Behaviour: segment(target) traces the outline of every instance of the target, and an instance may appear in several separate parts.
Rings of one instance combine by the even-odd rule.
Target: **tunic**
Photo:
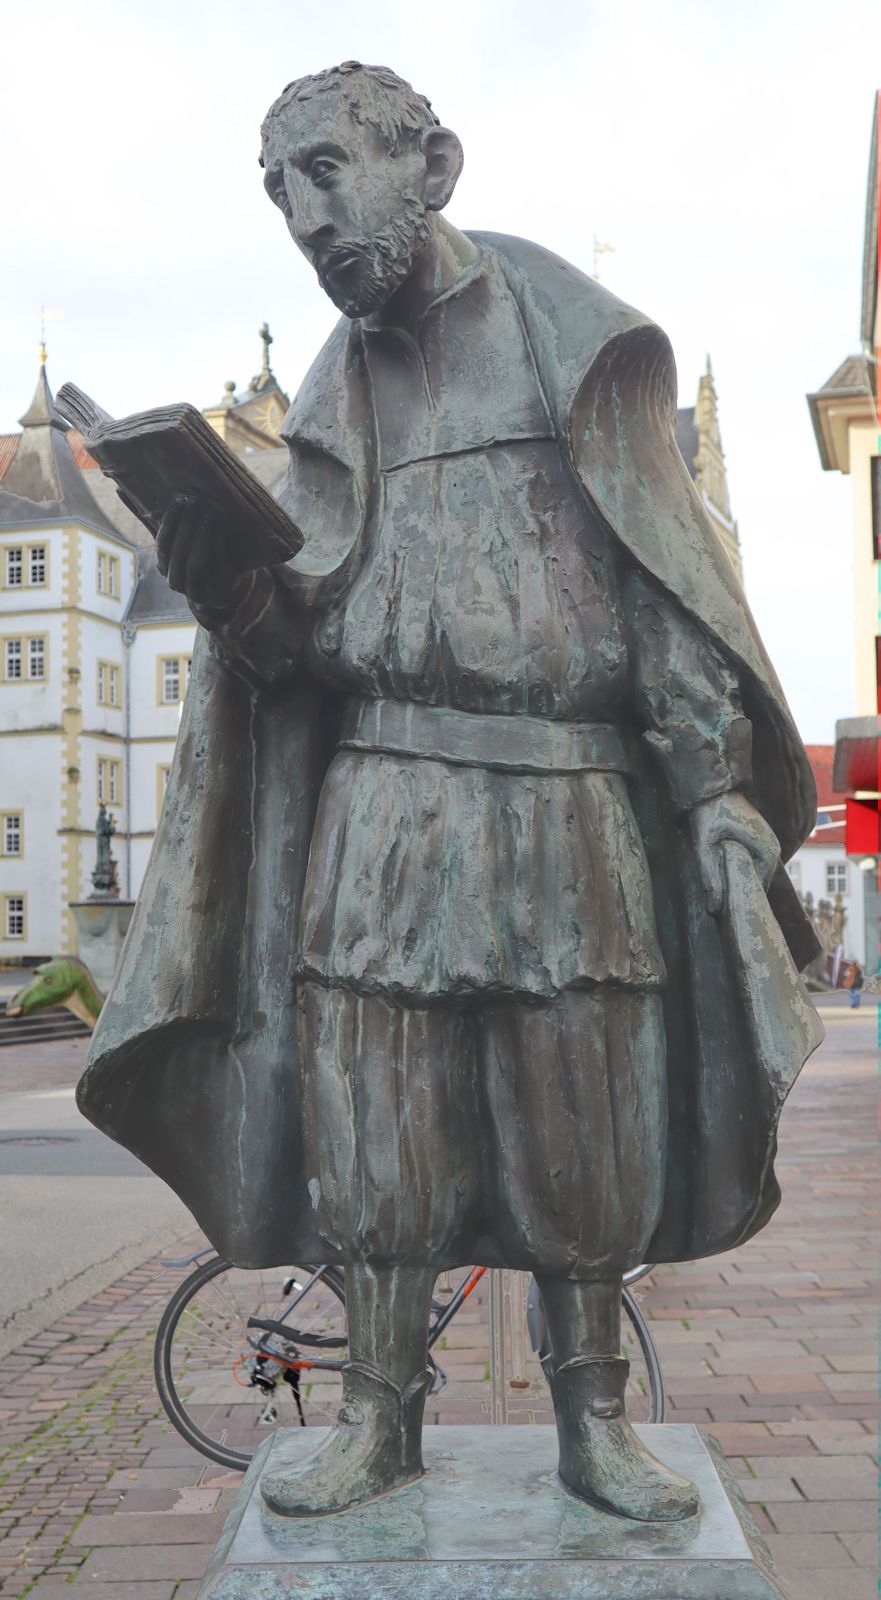
[[[489,257],[427,308],[416,329],[363,329],[377,421],[381,484],[363,563],[345,594],[312,625],[305,656],[313,672],[348,696],[454,708],[466,713],[607,725],[650,734],[682,808],[744,780],[748,753],[736,679],[707,639],[636,570],[625,571],[609,536],[577,487],[554,432],[515,301]],[[453,996],[508,994],[539,1001],[566,989],[613,982],[638,991],[664,983],[647,863],[622,773],[602,771],[511,773],[385,753],[339,750],[328,771],[316,820],[303,900],[299,972],[322,983],[422,1004]]]

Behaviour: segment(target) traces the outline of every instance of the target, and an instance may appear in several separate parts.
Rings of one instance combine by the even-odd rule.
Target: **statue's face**
[[[265,188],[286,219],[292,238],[315,269],[324,290],[339,309],[350,318],[366,315],[382,306],[408,276],[429,235],[430,227],[425,201],[426,161],[419,148],[409,148],[391,156],[374,128],[356,123],[339,94],[328,92],[296,104],[274,120],[264,143]]]

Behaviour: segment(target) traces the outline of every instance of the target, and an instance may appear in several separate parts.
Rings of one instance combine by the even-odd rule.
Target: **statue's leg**
[[[346,1302],[349,1333],[349,1359],[343,1371],[343,1396],[337,1419],[322,1443],[293,1469],[266,1474],[261,1481],[262,1496],[271,1509],[291,1517],[335,1513],[415,1481],[424,1474],[421,1449],[422,1418],[431,1375],[427,1365],[427,1337],[435,1269],[403,1266],[375,1267],[365,1263],[346,1266]]]
[[[472,1022],[456,1010],[408,1008],[310,984],[303,987],[300,1008],[306,1176],[320,1234],[345,1262],[350,1357],[343,1373],[343,1400],[337,1421],[320,1445],[293,1469],[266,1475],[260,1484],[265,1501],[275,1510],[292,1517],[340,1511],[412,1481],[422,1475],[421,1426],[428,1385],[427,1342],[431,1295],[437,1271],[454,1258],[462,1259],[462,1243],[477,1224],[477,1126]]]
[[[666,1077],[661,997],[608,986],[564,993],[547,1006],[508,1005],[484,1012],[481,1021],[482,1076],[491,1134],[492,1172],[491,1216],[505,1261],[535,1273],[546,1308],[551,1346],[547,1369],[558,1426],[561,1477],[576,1493],[622,1515],[644,1521],[679,1519],[698,1510],[695,1487],[665,1467],[644,1447],[625,1416],[624,1395],[628,1366],[619,1354],[622,1272],[642,1261],[658,1219],[663,1194],[666,1133]]]
[[[559,1468],[563,1481],[579,1495],[623,1516],[642,1521],[677,1520],[694,1514],[700,1506],[695,1486],[665,1466],[647,1449],[631,1426],[625,1410],[625,1393],[629,1364],[620,1354],[621,1277],[601,1282],[574,1281],[540,1275],[538,1279],[548,1322],[551,1353],[545,1364],[554,1403],[560,1451]]]

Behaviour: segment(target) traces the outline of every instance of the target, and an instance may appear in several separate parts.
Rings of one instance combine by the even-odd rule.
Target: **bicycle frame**
[[[430,1325],[428,1346],[430,1350],[489,1269],[485,1266],[473,1267],[444,1307],[438,1308],[436,1301],[432,1301],[432,1309],[438,1309],[438,1315]],[[323,1347],[339,1345],[341,1341],[316,1335],[304,1335],[277,1319],[248,1318],[247,1327],[276,1334],[287,1339],[293,1344],[307,1344]],[[321,1368],[341,1371],[346,1362],[340,1358],[305,1358],[289,1359],[258,1342],[251,1353],[274,1361],[291,1370],[301,1371]],[[325,1265],[316,1268],[295,1297],[284,1309],[283,1316],[288,1316],[293,1308],[308,1291],[328,1270]]]

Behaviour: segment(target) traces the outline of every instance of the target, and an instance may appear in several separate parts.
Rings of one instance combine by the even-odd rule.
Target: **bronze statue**
[[[99,805],[95,828],[96,846],[96,864],[91,874],[95,896],[103,898],[119,898],[119,889],[117,863],[111,852],[111,841],[116,831],[115,822],[102,801]]]
[[[166,807],[122,963],[96,1032],[79,1100],[87,1115],[149,1162],[183,1197],[218,1250],[242,1266],[324,1258],[345,1262],[351,1349],[339,1422],[306,1462],[262,1483],[266,1503],[289,1516],[340,1510],[419,1476],[429,1299],[437,1272],[466,1262],[503,1264],[535,1273],[548,1315],[562,1478],[576,1493],[630,1519],[674,1520],[696,1512],[695,1489],[648,1453],[626,1420],[619,1329],[621,1273],[641,1260],[674,1261],[728,1249],[764,1226],[780,1197],[772,1170],[778,1110],[820,1031],[796,972],[816,948],[782,866],[815,821],[812,772],[739,586],[674,445],[675,375],[669,341],[652,323],[560,258],[523,239],[460,231],[442,217],[462,167],[462,147],[421,96],[388,70],[352,62],[288,85],[262,123],[263,184],[343,317],[313,365],[283,426],[291,463],[281,500],[306,541],[288,565],[241,574],[217,536],[223,508],[180,500],[164,516],[158,561],[202,623]]]

